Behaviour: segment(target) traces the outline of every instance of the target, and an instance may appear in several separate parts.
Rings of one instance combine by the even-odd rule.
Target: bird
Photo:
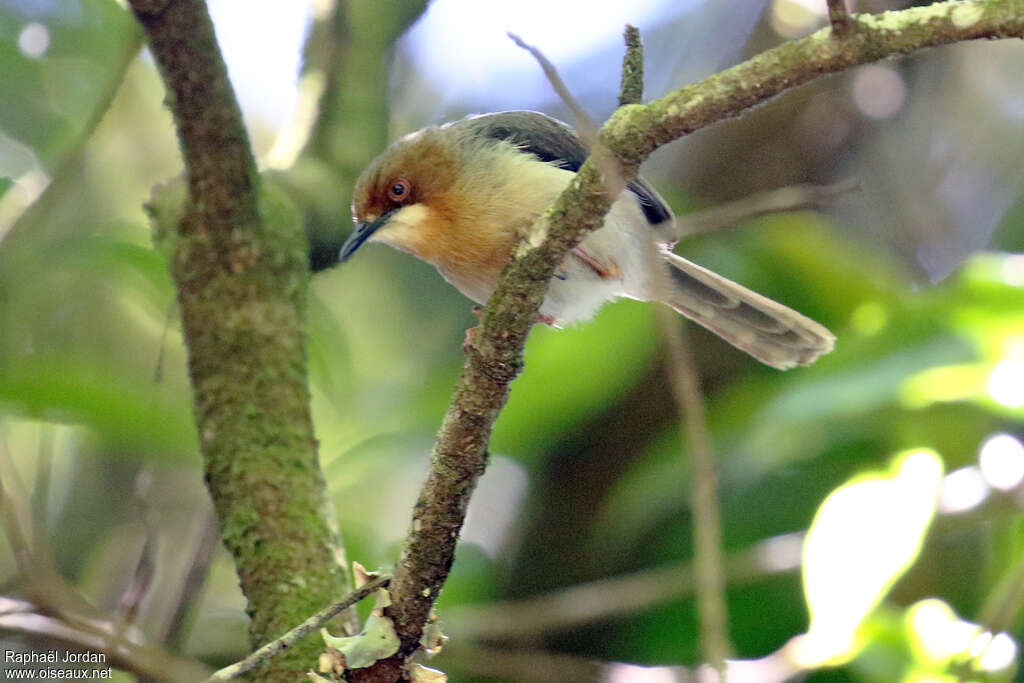
[[[542,113],[524,110],[472,115],[440,126],[429,126],[398,139],[366,167],[353,186],[352,211],[355,228],[340,250],[339,261],[347,261],[365,242],[382,242],[433,265],[448,282],[478,304],[486,303],[517,243],[527,235],[532,224],[567,186],[588,155],[587,146],[570,126]],[[630,182],[611,207],[602,225],[567,254],[557,269],[539,311],[538,321],[558,328],[589,320],[605,302],[622,297],[646,301],[658,300],[767,365],[780,369],[809,364],[833,349],[835,337],[828,329],[804,315],[671,252],[677,239],[673,212],[652,186],[640,177]],[[656,259],[649,258],[651,240],[657,245]],[[652,268],[663,268],[668,277],[660,277]]]

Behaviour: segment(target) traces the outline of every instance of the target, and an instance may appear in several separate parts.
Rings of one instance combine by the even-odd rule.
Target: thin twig
[[[565,681],[610,681],[643,680],[701,682],[713,680],[707,673],[706,666],[695,667],[675,666],[643,666],[618,662],[610,662],[534,649],[472,645],[458,643],[446,647],[445,653],[459,663],[460,669],[478,676],[533,683],[561,683]],[[730,660],[727,668],[727,683],[786,683],[801,673],[801,667],[793,662],[788,645],[764,657],[753,660]]]
[[[724,559],[721,544],[721,525],[717,489],[717,475],[697,369],[693,360],[687,336],[678,316],[669,307],[659,306],[656,315],[658,328],[667,352],[666,367],[679,416],[681,435],[691,462],[691,507],[693,516],[695,588],[702,658],[719,673],[719,680],[724,680],[726,661],[733,651],[729,642],[726,604]],[[671,284],[658,246],[651,240],[646,245],[647,269],[652,278],[655,300],[668,301]]]
[[[50,612],[70,621],[74,615],[89,615],[93,619],[106,619],[105,615],[94,607],[72,586],[63,579],[54,562],[48,543],[42,538],[44,531],[34,526],[32,516],[29,511],[28,496],[4,440],[0,437],[0,521],[7,535],[26,593]]]
[[[978,614],[978,624],[996,634],[1012,629],[1020,613],[1021,608],[1024,603],[1024,558],[1022,558],[1008,570],[988,596]]]
[[[667,369],[681,423],[685,424],[684,437],[692,463],[692,498],[696,587],[703,655],[724,681],[726,662],[732,651],[729,641],[726,610],[724,565],[715,464],[697,372],[686,337],[677,316],[663,306],[658,312],[659,329],[668,351]],[[624,99],[642,100],[642,79],[643,57],[638,30],[627,25],[626,34],[627,53],[623,65],[621,105]],[[654,274],[655,300],[668,301],[669,281],[660,251],[652,239],[645,247],[648,273]]]
[[[830,22],[835,36],[839,38],[845,37],[853,27],[853,20],[848,11],[846,5],[846,0],[827,0],[828,10]]]
[[[312,633],[340,613],[388,585],[391,579],[390,575],[382,575],[373,579],[341,599],[324,608],[280,637],[268,643],[240,661],[227,667],[220,669],[207,679],[207,683],[230,680],[250,671]]]
[[[552,87],[572,113],[577,131],[591,149],[598,141],[598,129],[582,107],[572,94],[560,76],[556,68],[539,49],[525,42],[516,33],[508,32],[508,36],[516,45],[530,53],[539,64]]]
[[[133,504],[137,509],[137,514],[143,525],[144,539],[137,563],[129,584],[120,597],[118,611],[122,624],[133,624],[143,601],[148,594],[156,574],[157,563],[156,558],[156,530],[150,518],[149,511],[150,489],[152,485],[153,475],[149,469],[143,468],[136,477],[133,499]]]
[[[40,424],[40,437],[37,455],[35,483],[31,494],[32,520],[35,529],[46,529],[48,525],[49,499],[50,494],[55,446],[55,431],[59,428],[54,425]],[[42,534],[35,534],[33,552],[37,555],[43,553],[50,554],[47,538]]]
[[[600,139],[598,128],[586,113],[561,78],[556,68],[539,49],[526,43],[516,34],[508,32],[508,36],[520,47],[530,53],[539,64],[553,89],[573,115],[575,128],[590,152],[590,157],[601,172],[607,195],[616,196],[625,185],[617,161]],[[640,85],[642,97],[642,80]]]
[[[626,24],[624,31],[624,40],[626,49],[623,57],[621,81],[619,100],[619,106],[641,103],[643,98],[644,61],[642,40],[639,31],[634,25]]]
[[[185,627],[188,614],[193,604],[198,597],[206,578],[215,551],[220,542],[215,515],[211,512],[204,513],[200,531],[175,604],[175,610],[168,622],[163,640],[173,650],[182,650],[187,632]]]
[[[698,375],[686,333],[676,314],[666,307],[658,307],[659,327],[668,351],[667,367],[674,396],[680,413],[683,436],[692,465],[691,503],[693,519],[696,595],[703,657],[720,675],[720,679],[724,680],[726,661],[733,652],[729,642],[725,590],[725,578],[718,493],[718,479],[704,405],[700,390]]]
[[[455,641],[461,636],[493,642],[536,638],[545,634],[592,625],[617,617],[637,614],[652,607],[693,595],[695,588],[693,563],[684,562],[580,584],[519,600],[448,608],[444,614],[448,633]],[[796,571],[800,565],[800,533],[785,537],[766,540],[727,558],[724,570],[726,583],[733,586],[748,585],[769,576]]]
[[[55,641],[74,647],[105,653],[109,664],[154,680],[191,681],[206,674],[207,670],[199,663],[177,658],[159,648],[136,644],[122,637],[123,624],[114,622],[91,605],[59,575],[46,546],[40,554],[34,554],[27,535],[40,536],[42,531],[31,528],[31,519],[27,517],[23,520],[28,529],[23,528],[19,508],[24,508],[17,475],[4,441],[0,438],[0,517],[23,579],[27,582],[27,591],[39,605],[0,597],[0,632],[7,631],[44,638],[51,644]],[[44,616],[40,611],[50,613]]]
[[[15,495],[16,477],[13,472],[6,454],[6,447],[0,438],[0,490],[0,517],[19,572],[25,576],[32,576],[34,565],[32,545],[23,528],[21,521],[22,516]]]
[[[567,681],[595,681],[610,680],[601,675],[607,664],[594,659],[536,649],[518,649],[462,643],[455,643],[445,647],[444,655],[457,663],[464,674],[490,679],[517,681],[521,683],[563,683]]]
[[[680,239],[729,227],[739,223],[769,214],[802,210],[823,208],[841,196],[858,190],[860,186],[855,178],[828,185],[816,185],[806,184],[789,186],[759,193],[688,215],[677,217],[676,222],[677,235]]]
[[[69,619],[40,614],[42,607],[23,602],[0,598],[0,633],[16,634],[19,638],[42,640],[48,650],[59,644],[69,648],[104,653],[108,665],[150,680],[192,683],[209,675],[209,668],[201,663],[174,655],[159,647],[132,642],[116,634],[116,627],[112,622],[77,617]]]
[[[725,576],[715,463],[697,369],[693,360],[687,337],[677,315],[666,307],[659,307],[657,314],[658,327],[668,354],[666,367],[683,431],[682,436],[691,460],[692,496],[696,592],[703,659],[717,671],[721,680],[725,680],[726,659],[733,653],[729,640],[725,590]],[[652,275],[656,301],[669,301],[670,282],[660,249],[654,242],[653,237],[644,245],[648,273]],[[626,64],[624,60],[623,91],[626,91]],[[642,99],[642,81],[640,90],[633,94]],[[642,69],[642,53],[638,51]],[[627,47],[630,38],[627,27]]]

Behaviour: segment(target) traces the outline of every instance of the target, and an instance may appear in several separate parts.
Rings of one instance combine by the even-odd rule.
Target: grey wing
[[[476,135],[497,140],[505,140],[545,162],[576,172],[587,158],[588,150],[583,142],[571,127],[557,119],[535,111],[519,110],[471,116],[450,125],[469,127]],[[676,239],[673,228],[674,218],[668,206],[658,193],[640,177],[627,184],[627,189],[634,194],[647,221],[659,234],[659,242],[674,243]]]

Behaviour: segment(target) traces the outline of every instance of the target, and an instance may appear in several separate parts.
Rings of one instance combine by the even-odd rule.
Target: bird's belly
[[[438,265],[437,269],[445,279],[465,296],[480,304],[485,304],[496,286],[501,269],[491,274],[490,270],[484,272],[478,269],[454,268],[448,268]]]
[[[575,278],[570,275],[564,280],[556,279],[552,281],[545,299],[540,309],[540,314],[551,320],[559,327],[589,320],[607,301],[623,296],[621,281]]]
[[[590,319],[605,302],[618,298],[625,297],[645,300],[650,298],[651,284],[646,260],[648,251],[642,241],[652,237],[652,233],[632,196],[624,192],[622,197],[614,204],[602,227],[591,234],[580,244],[580,248],[594,264],[588,264],[571,252],[562,263],[562,279],[553,279],[540,313],[553,317],[560,326]],[[594,269],[596,264],[602,272]]]
[[[587,258],[583,259],[571,252],[566,256],[552,280],[539,312],[558,326],[570,325],[590,319],[605,302],[621,297],[647,299],[650,288],[645,259],[647,251],[642,241],[651,237],[652,233],[634,197],[627,192],[611,208],[603,226],[589,235],[580,245]],[[494,289],[504,264],[504,255],[512,251],[513,237],[508,244],[487,251],[486,256],[462,254],[457,258],[434,263],[444,278],[466,296],[480,304],[485,304]]]

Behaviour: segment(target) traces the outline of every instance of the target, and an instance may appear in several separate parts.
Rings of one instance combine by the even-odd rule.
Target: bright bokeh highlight
[[[902,78],[897,70],[890,66],[882,64],[871,64],[858,69],[852,85],[852,95],[857,108],[866,116],[873,119],[884,119],[893,117],[902,110],[906,97],[906,88]]]
[[[50,44],[50,35],[49,30],[44,24],[33,22],[24,26],[18,37],[18,46],[22,53],[27,56],[33,58],[40,58],[45,54]]]
[[[1018,648],[1014,640],[1007,633],[999,633],[993,637],[986,632],[983,636],[990,636],[991,640],[980,654],[978,661],[978,668],[987,672],[998,672],[1008,669],[1016,661]]]
[[[985,481],[994,488],[1002,490],[1009,490],[1014,488],[1024,481],[1024,444],[1012,435],[1006,434],[996,434],[985,441],[982,445],[979,452],[979,459],[980,471]]]
[[[938,500],[938,510],[943,513],[951,514],[964,512],[978,506],[989,496],[990,489],[978,467],[968,466],[954,471],[945,476],[941,483]]]
[[[943,601],[934,598],[921,601],[910,607],[906,616],[916,659],[920,662],[932,666],[943,666],[956,656],[967,651],[978,630],[977,626],[958,618],[949,605]]]
[[[987,388],[989,395],[997,402],[1007,407],[1014,408],[1024,407],[1024,360],[1012,359],[998,363],[992,370],[988,377]]]
[[[810,614],[810,627],[797,652],[803,666],[812,666],[845,660],[857,650],[856,632],[861,622],[917,557],[926,531],[934,514],[943,470],[942,461],[933,450],[920,449],[902,453],[895,458],[890,472],[869,474],[856,477],[830,494],[821,505],[805,540],[803,570],[804,588]]]
[[[607,669],[603,678],[604,683],[673,683],[678,680],[672,670],[666,667],[645,667],[623,663],[612,663]]]
[[[775,0],[772,6],[771,21],[772,28],[783,37],[794,38],[807,34],[819,27],[826,17],[826,7],[823,3],[812,0]]]

